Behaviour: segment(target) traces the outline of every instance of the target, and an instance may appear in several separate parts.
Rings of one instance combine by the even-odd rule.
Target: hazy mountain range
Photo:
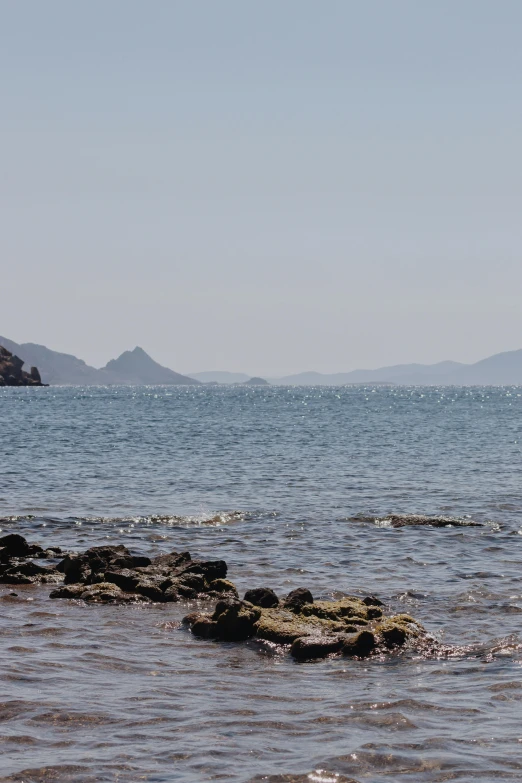
[[[522,349],[497,354],[472,364],[467,364],[451,361],[445,361],[434,364],[408,364],[396,365],[375,369],[359,369],[343,373],[325,374],[312,371],[275,378],[268,378],[270,383],[285,385],[321,385],[336,386],[350,384],[369,384],[426,385],[517,385],[522,384]],[[223,372],[195,373],[192,377],[205,381],[211,380],[220,383],[231,383],[244,381],[246,377],[239,374]]]
[[[130,384],[134,385],[218,383],[227,384],[252,382],[251,375],[222,371],[199,372],[189,376],[178,373],[157,363],[142,349],[137,347],[108,362],[104,368],[96,369],[75,356],[54,351],[46,347],[32,343],[18,344],[9,339],[0,336],[0,344],[24,360],[25,368],[38,367],[44,383],[55,385],[89,385]],[[522,385],[522,349],[496,354],[473,364],[446,361],[434,364],[410,364],[396,365],[370,370],[359,369],[344,373],[326,374],[310,371],[278,378],[269,378],[270,383],[285,385],[322,385],[369,384],[373,383],[407,385]],[[263,379],[253,379],[258,382]]]
[[[164,384],[175,385],[200,383],[197,380],[175,372],[158,364],[142,349],[137,347],[132,351],[126,351],[117,358],[109,361],[105,367],[97,369],[88,365],[82,360],[74,356],[54,351],[44,346],[32,343],[18,344],[0,335],[0,344],[24,361],[24,367],[37,366],[40,372],[43,382],[52,385],[145,385]]]

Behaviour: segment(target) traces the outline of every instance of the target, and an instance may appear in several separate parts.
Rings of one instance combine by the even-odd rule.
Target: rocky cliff
[[[38,368],[32,366],[29,373],[22,370],[24,361],[0,345],[0,386],[43,386]]]

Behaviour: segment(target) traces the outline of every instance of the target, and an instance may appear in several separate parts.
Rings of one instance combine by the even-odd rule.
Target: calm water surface
[[[123,543],[139,554],[187,548],[195,556],[225,558],[238,589],[267,585],[283,593],[299,586],[309,587],[316,597],[332,597],[337,592],[378,594],[390,607],[415,615],[440,639],[459,648],[452,657],[427,661],[413,655],[358,662],[339,658],[303,665],[248,645],[221,644],[194,638],[178,624],[195,603],[128,607],[90,606],[48,599],[50,587],[0,586],[0,782],[48,783],[245,781],[359,783],[522,780],[522,460],[522,389],[516,388],[277,388],[142,387],[17,389],[0,389],[0,529],[19,532],[36,542],[81,550],[105,542]],[[395,528],[352,520],[354,514],[427,513],[472,518],[486,524],[481,528]]]

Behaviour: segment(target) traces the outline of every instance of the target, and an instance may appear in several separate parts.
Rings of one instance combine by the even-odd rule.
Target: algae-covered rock
[[[260,609],[247,602],[233,598],[221,599],[217,604],[212,618],[217,624],[219,638],[228,641],[243,641],[255,635],[255,624],[261,613]]]
[[[345,622],[348,618],[351,624],[360,625],[365,625],[368,621],[376,616],[382,616],[382,610],[375,607],[368,607],[362,600],[352,597],[347,597],[336,601],[319,601],[303,605],[300,610],[300,614],[305,617],[315,617],[330,621]]]
[[[350,596],[334,601],[312,601],[310,592],[303,589],[290,594],[283,604],[269,607],[255,606],[250,602],[229,598],[219,601],[213,614],[197,613],[186,616],[185,622],[196,636],[231,641],[243,641],[253,638],[289,647],[291,655],[298,660],[310,660],[336,654],[362,658],[375,653],[388,653],[424,636],[424,629],[408,615],[385,616],[381,601],[373,597],[369,600]]]
[[[397,615],[384,618],[375,625],[375,631],[378,636],[386,648],[391,649],[398,647],[402,647],[408,639],[417,639],[425,635],[423,627],[408,615],[402,614]]]
[[[361,657],[365,657],[375,650],[376,644],[375,634],[369,630],[364,630],[345,638],[342,648],[343,655]]]
[[[204,638],[218,638],[220,634],[217,622],[207,615],[199,615],[191,625],[192,634]]]
[[[341,636],[307,636],[297,638],[292,644],[290,652],[293,657],[299,660],[308,660],[327,657],[329,655],[339,652],[343,647],[344,642]]]
[[[284,608],[270,608],[268,609],[262,609],[260,616],[256,623],[255,633],[256,637],[278,644],[287,645],[292,644],[296,639],[321,632],[321,624],[313,619],[312,621],[297,617],[292,611]]]
[[[238,599],[238,593],[237,589],[234,584],[230,581],[226,579],[214,579],[209,584],[209,590],[214,593],[221,594],[229,594],[234,596]]]

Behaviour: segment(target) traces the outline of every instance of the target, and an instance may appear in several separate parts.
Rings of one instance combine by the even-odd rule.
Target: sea
[[[414,615],[447,652],[427,658],[413,651],[362,660],[339,658],[297,663],[284,651],[195,638],[179,621],[191,610],[212,608],[204,602],[120,606],[49,600],[50,586],[0,585],[0,783],[197,783],[204,781],[291,783],[418,783],[522,781],[522,387],[163,387],[0,388],[0,535],[15,531],[35,543],[77,551],[105,543],[124,544],[138,555],[187,550],[195,557],[226,560],[241,595],[248,588],[268,586],[282,596],[297,587],[308,587],[316,598],[374,594],[392,610]],[[476,527],[391,526],[392,514],[424,514],[483,524]]]

